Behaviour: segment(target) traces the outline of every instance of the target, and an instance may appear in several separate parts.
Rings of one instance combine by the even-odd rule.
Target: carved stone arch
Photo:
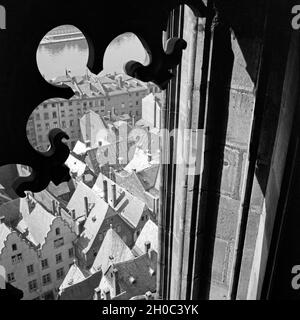
[[[70,88],[59,88],[49,84],[41,75],[36,64],[36,50],[43,36],[50,30],[58,25],[71,24],[80,29],[86,37],[89,47],[89,57],[87,66],[93,74],[98,74],[103,68],[103,56],[107,46],[116,35],[128,31],[135,33],[151,56],[151,62],[147,67],[135,62],[131,62],[126,65],[126,73],[143,81],[152,81],[164,89],[172,74],[168,71],[180,62],[181,54],[185,46],[182,39],[170,39],[166,53],[162,47],[162,32],[166,27],[168,17],[172,9],[184,4],[191,6],[200,15],[206,15],[206,7],[202,1],[188,0],[150,1],[146,5],[139,0],[119,2],[117,11],[115,2],[87,0],[77,4],[72,4],[58,0],[42,1],[32,0],[24,3],[16,0],[4,1],[4,7],[14,12],[10,19],[10,28],[5,30],[6,34],[3,40],[3,47],[8,49],[6,53],[1,53],[0,59],[7,60],[9,51],[9,62],[3,65],[3,74],[8,75],[4,80],[1,105],[4,105],[2,116],[3,120],[0,130],[1,137],[7,137],[3,143],[3,149],[7,151],[1,155],[0,165],[14,163],[25,164],[33,169],[31,176],[18,179],[13,186],[19,196],[24,197],[24,190],[37,192],[42,190],[52,181],[57,184],[70,179],[68,169],[64,164],[69,154],[69,148],[60,140],[67,137],[59,128],[51,132],[49,137],[51,148],[46,154],[34,150],[26,138],[26,123],[34,108],[45,100],[55,97],[68,99],[74,94]]]

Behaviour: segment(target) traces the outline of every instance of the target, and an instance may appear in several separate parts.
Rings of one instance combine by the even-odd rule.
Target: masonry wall
[[[25,300],[31,300],[36,298],[40,295],[38,291],[34,291],[30,292],[28,282],[34,279],[40,279],[39,268],[39,261],[37,251],[30,247],[29,242],[21,239],[16,232],[12,232],[8,237],[5,243],[5,247],[0,254],[0,264],[3,265],[6,271],[6,278],[9,273],[14,273],[15,281],[11,282],[12,285],[24,292],[23,299]],[[22,253],[22,260],[13,264],[12,261],[12,256],[20,253]],[[27,266],[33,264],[34,268],[34,273],[29,276],[27,272]],[[17,250],[13,251],[12,247],[13,244],[16,244]],[[8,281],[8,279],[5,280]]]
[[[73,264],[75,257],[75,250],[74,252],[74,256],[69,256],[69,249],[74,248],[74,242],[77,236],[71,230],[69,226],[62,219],[58,217],[53,222],[50,232],[48,233],[47,240],[41,249],[41,253],[40,260],[47,258],[49,267],[41,271],[41,277],[46,274],[51,273],[51,281],[48,285],[44,285],[40,282],[41,290],[43,294],[53,291],[54,295],[56,295],[61,284],[64,278],[58,279],[56,273],[57,269],[64,268],[64,275],[66,275],[69,269],[71,264]],[[64,243],[62,246],[55,248],[54,241],[62,237],[63,237]],[[62,261],[58,263],[56,261],[56,255],[60,253],[62,256]],[[60,227],[60,235],[56,235],[55,230]]]

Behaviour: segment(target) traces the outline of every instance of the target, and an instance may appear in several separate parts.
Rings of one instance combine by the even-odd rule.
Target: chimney
[[[59,204],[58,209],[57,216],[60,216],[61,218],[61,207]]]
[[[102,141],[98,141],[98,146],[101,147],[102,145]]]
[[[86,143],[86,147],[89,148],[91,147],[91,143],[90,140],[87,140]]]
[[[153,213],[156,213],[157,208],[156,207],[156,200],[154,197],[153,202]]]
[[[76,218],[76,214],[75,209],[72,209],[71,212],[72,219],[75,220]]]
[[[89,214],[89,206],[88,197],[85,196],[84,198],[84,202],[85,214],[87,218]]]
[[[104,296],[104,300],[111,300],[110,290],[107,288],[106,289],[105,288],[103,292]]]
[[[113,272],[113,291],[114,291],[113,293],[114,297],[118,295],[120,293],[119,282],[119,278],[118,271],[117,269],[113,267],[112,274]]]
[[[117,78],[117,83],[120,88],[123,88],[123,80],[121,76],[120,76],[118,77]]]
[[[135,115],[133,115],[132,118],[132,127],[136,126],[135,125]]]
[[[56,204],[55,200],[52,200],[52,206],[53,214],[56,215]]]
[[[112,117],[111,116],[111,111],[108,111],[108,118],[110,121]]]
[[[95,288],[94,291],[94,300],[101,300],[101,289],[99,288]]]
[[[26,237],[29,235],[29,231],[27,227],[26,226],[24,233],[23,231],[23,236]]]
[[[107,204],[108,202],[108,193],[107,180],[103,180],[103,186],[104,200]]]
[[[145,253],[149,254],[151,246],[151,242],[149,241],[145,241],[144,245],[145,251]]]
[[[113,181],[114,181],[114,172],[112,167],[110,167],[109,170],[109,179]]]
[[[154,103],[154,119],[153,124],[155,129],[156,127],[156,122],[157,122],[156,118],[157,108],[157,104],[155,100]]]
[[[146,301],[147,300],[154,300],[154,297],[152,293],[150,292],[152,291],[147,291],[145,294]]]
[[[152,160],[152,154],[150,153],[148,153],[148,162],[151,162]]]
[[[113,209],[116,205],[116,186],[113,182],[111,185],[112,199],[112,203]]]
[[[5,216],[1,216],[0,219],[0,224],[3,224],[5,220]]]

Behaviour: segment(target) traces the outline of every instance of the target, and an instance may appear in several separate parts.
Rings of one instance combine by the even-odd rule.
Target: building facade
[[[80,125],[80,119],[88,110],[92,110],[102,116],[108,116],[113,113],[118,116],[126,115],[135,116],[136,121],[140,119],[142,115],[142,99],[152,90],[160,91],[152,84],[146,84],[140,81],[122,74],[116,75],[117,74],[103,77],[90,76],[82,77],[72,77],[68,75],[62,79],[57,79],[56,84],[64,84],[70,86],[73,90],[75,94],[71,99],[67,100],[60,98],[54,98],[45,101],[34,110],[27,123],[27,136],[31,144],[39,150],[46,151],[49,145],[48,136],[49,131],[54,128],[60,128],[68,134],[69,138],[66,142],[71,149],[75,146],[76,141],[81,138]]]
[[[19,289],[23,291],[23,299],[27,300],[40,299],[54,299],[57,293],[59,287],[73,262],[75,255],[74,246],[73,244],[76,237],[67,224],[61,217],[52,215],[48,212],[40,205],[36,203],[24,210],[26,206],[27,199],[20,200],[20,210],[12,210],[15,205],[8,203],[0,207],[1,224],[0,225],[0,264],[6,269],[6,281]]]

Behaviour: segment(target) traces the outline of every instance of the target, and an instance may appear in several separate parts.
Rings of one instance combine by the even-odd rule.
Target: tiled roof
[[[146,169],[151,167],[155,164],[159,164],[159,160],[158,157],[155,158],[149,162],[148,155],[145,151],[140,148],[136,148],[134,155],[132,159],[124,169],[129,172],[130,172],[134,170],[137,172],[139,172]]]
[[[8,236],[12,231],[7,227],[5,223],[0,223],[0,254],[2,250],[5,246],[5,242]]]
[[[84,174],[86,168],[86,164],[75,157],[74,157],[71,153],[65,163],[70,170],[71,173],[76,174],[76,176],[80,177],[81,176]]]
[[[99,271],[72,285],[67,287],[62,290],[60,288],[59,299],[60,300],[92,300],[93,298],[95,288],[97,288],[98,287],[102,277],[102,272],[101,270]]]
[[[28,240],[32,241],[36,245],[43,245],[46,237],[51,228],[53,222],[56,217],[52,215],[47,211],[38,203],[36,203],[35,207],[30,214],[23,215],[23,219],[18,223],[17,228],[20,232],[24,233],[27,227],[29,232]]]
[[[116,263],[129,260],[134,258],[133,254],[129,248],[116,232],[111,228],[107,232],[92,266],[91,268],[91,272],[95,272],[101,269],[105,273],[111,262]]]
[[[130,172],[128,172],[124,170],[120,171],[115,172],[115,177],[116,183],[125,189],[130,193],[141,200],[145,202],[146,202],[146,199],[144,194],[143,185],[139,179],[134,171]]]
[[[103,145],[115,140],[113,139],[114,135],[109,129],[106,123],[103,118],[93,111],[89,110],[80,120],[80,128],[83,139],[85,143],[89,142],[92,148],[98,147],[98,142],[101,141]]]
[[[88,150],[92,149],[90,147],[86,147],[86,144],[80,141],[77,141],[73,149],[73,152],[78,155],[80,155],[85,154]]]
[[[139,223],[143,213],[147,208],[146,204],[142,201],[136,197],[131,194],[123,188],[117,185],[116,184],[117,203],[114,209],[117,213],[121,215],[131,226],[135,228]],[[113,201],[112,197],[111,188],[112,184],[116,183],[100,173],[93,187],[93,189],[99,196],[103,197],[103,180],[107,181],[108,197],[108,201],[111,206],[113,206]]]
[[[56,197],[57,197],[70,193],[70,189],[68,184],[67,182],[63,182],[61,183],[57,186],[52,182],[50,182],[47,188],[48,191]]]
[[[149,219],[144,226],[142,230],[135,243],[135,247],[138,248],[143,254],[145,251],[145,242],[149,241],[152,249],[158,252],[158,228],[156,224],[151,220]]]
[[[21,199],[17,198],[19,199],[12,200],[1,205],[0,208],[0,217],[3,216],[5,217],[5,223],[7,223],[13,226],[15,226],[21,218],[22,216],[20,212],[20,203]]]
[[[60,286],[59,291],[64,290],[69,287],[78,283],[86,279],[88,275],[85,271],[78,267],[78,265],[74,262],[70,268],[61,285]]]
[[[99,198],[94,207],[91,211],[84,225],[84,230],[81,234],[76,244],[82,249],[83,253],[85,253],[89,251],[95,239],[104,220],[117,214],[105,201]]]
[[[0,206],[3,203],[7,202],[11,200],[12,200],[10,196],[7,193],[4,187],[0,184]]]
[[[101,290],[105,290],[107,286],[113,288],[113,283],[112,285],[113,278],[106,276],[112,272],[110,271],[114,268],[118,271],[118,285],[120,290],[120,294],[126,292],[127,299],[139,295],[144,294],[148,291],[154,292],[156,289],[156,270],[157,254],[153,249],[151,253],[143,255],[131,260],[114,264],[108,269],[101,281],[99,286]],[[151,258],[149,257],[151,254]]]
[[[155,164],[150,167],[146,168],[145,169],[141,171],[136,173],[137,176],[141,182],[143,186],[145,191],[146,191],[154,187],[155,187],[157,178],[158,177],[159,167],[160,167],[159,164]]]
[[[85,212],[85,208],[84,197],[87,197],[88,199],[89,204],[94,204],[96,203],[98,198],[99,198],[95,192],[89,187],[82,182],[79,182],[74,193],[73,194],[67,206],[68,210],[75,210],[75,217],[78,218],[86,214]]]

